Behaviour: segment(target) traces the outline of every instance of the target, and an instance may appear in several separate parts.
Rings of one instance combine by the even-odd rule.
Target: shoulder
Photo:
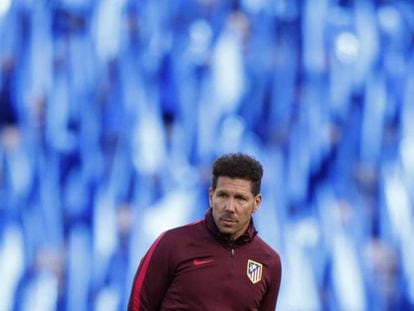
[[[198,231],[201,226],[203,222],[203,220],[200,220],[195,222],[184,225],[170,229],[166,231],[165,232],[166,235],[170,235],[175,236],[184,234],[184,235]]]
[[[201,234],[200,224],[197,222],[166,230],[159,235],[152,244],[147,253],[156,257],[170,258],[171,256],[174,257],[183,250],[190,241],[198,238]]]
[[[173,242],[177,243],[178,241],[182,241],[186,239],[191,238],[197,237],[202,229],[202,225],[203,221],[201,220],[196,222],[195,222],[184,225],[167,230],[165,232],[161,233],[157,240],[159,240],[160,243],[165,244],[163,243]]]

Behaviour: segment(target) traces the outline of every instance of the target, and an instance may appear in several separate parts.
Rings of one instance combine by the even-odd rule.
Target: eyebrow
[[[237,192],[235,194],[234,192],[234,197],[238,197],[246,199],[248,198],[248,195]],[[216,191],[216,193],[217,195],[222,194],[230,195],[229,191],[227,191],[223,189],[220,189]]]

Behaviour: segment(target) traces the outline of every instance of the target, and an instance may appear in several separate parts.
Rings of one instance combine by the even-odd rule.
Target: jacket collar
[[[208,230],[219,242],[228,247],[232,247],[241,245],[249,242],[256,236],[257,232],[253,223],[253,219],[251,219],[249,226],[245,233],[235,240],[231,240],[228,236],[220,232],[214,220],[212,213],[212,208],[209,208],[206,213],[204,221]]]

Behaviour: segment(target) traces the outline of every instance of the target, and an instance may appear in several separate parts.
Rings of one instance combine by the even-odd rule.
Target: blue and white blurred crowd
[[[284,266],[278,311],[359,310],[414,310],[414,2],[407,0],[384,1],[362,0],[173,0],[0,0],[0,310],[125,310],[133,277],[142,255],[161,231],[202,218],[208,206],[211,164],[218,155],[230,152],[247,152],[262,162],[265,172],[262,188],[264,201],[254,220],[261,236],[279,251]]]

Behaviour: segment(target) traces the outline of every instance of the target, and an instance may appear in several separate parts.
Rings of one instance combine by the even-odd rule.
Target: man
[[[250,156],[242,154],[229,154],[218,158],[214,164],[212,174],[212,185],[209,190],[209,199],[210,207],[202,221],[166,231],[153,244],[141,261],[134,280],[129,302],[128,310],[210,310],[214,311],[237,310],[275,310],[281,277],[281,262],[278,254],[259,238],[253,224],[252,215],[260,206],[262,198],[260,188],[263,171],[261,164]]]

